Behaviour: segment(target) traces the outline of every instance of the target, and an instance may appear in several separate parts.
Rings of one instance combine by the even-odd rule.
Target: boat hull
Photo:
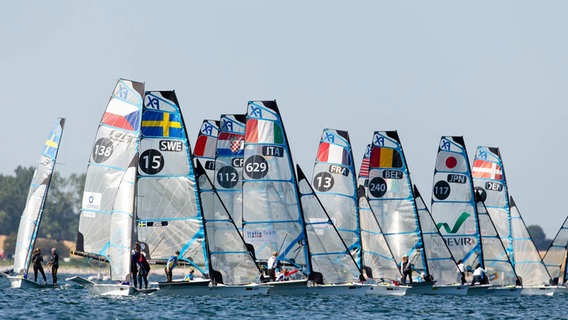
[[[468,295],[475,295],[477,296],[482,295],[505,296],[520,296],[522,288],[517,286],[504,286],[482,285],[475,285],[473,286],[469,286],[468,291]]]
[[[369,286],[366,293],[368,295],[373,295],[398,296],[402,296],[407,294],[407,290],[411,287],[407,286],[404,286],[388,285],[372,284],[374,285],[369,285]]]
[[[162,282],[158,282],[159,289],[155,294],[162,295],[174,295],[197,296],[205,295],[228,296],[262,295],[267,295],[271,286],[263,285],[221,285],[211,286],[209,280],[195,280],[193,281],[184,281]]]
[[[308,287],[309,293],[313,294],[322,295],[346,295],[361,296],[366,295],[369,289],[370,285],[354,284],[331,284],[327,285],[314,285]]]
[[[545,296],[553,296],[556,290],[556,287],[552,286],[523,286],[521,291],[521,295],[526,296],[544,295]]]
[[[469,286],[467,285],[437,285],[430,283],[420,283],[416,284],[412,284],[408,290],[406,291],[406,295],[467,295]]]
[[[7,276],[7,277],[10,282],[11,288],[57,288],[60,286],[57,284],[49,284],[47,283],[43,284],[37,283],[31,280],[23,278],[22,276]]]
[[[66,281],[73,282],[85,287],[90,295],[99,296],[126,296],[133,295],[139,293],[137,289],[133,287],[128,284],[116,284],[96,283],[87,279],[77,276],[65,279]]]

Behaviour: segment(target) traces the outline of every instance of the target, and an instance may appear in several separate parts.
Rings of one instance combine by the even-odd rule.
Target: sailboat
[[[552,287],[548,286],[551,280],[547,270],[522,218],[517,206],[509,195],[505,172],[500,151],[495,147],[481,146],[477,148],[472,169],[472,173],[474,186],[481,196],[493,221],[498,228],[497,230],[514,268],[522,283],[522,295],[552,295],[554,291]]]
[[[242,232],[242,211],[243,207],[242,196],[242,179],[244,148],[246,114],[223,114],[220,118],[220,130],[216,148],[215,171],[215,177],[214,181],[216,190],[228,211],[237,228]]]
[[[417,187],[414,185],[414,195],[416,207],[418,214],[421,228],[422,240],[425,244],[424,249],[429,273],[436,282],[432,287],[423,287],[423,294],[437,294],[460,295],[466,295],[468,291],[468,286],[456,282],[456,275],[457,267],[456,262],[451,252],[439,231]]]
[[[196,296],[197,295],[220,295],[224,296],[268,294],[270,286],[266,285],[259,285],[261,273],[255,261],[244,242],[242,237],[203,167],[198,163],[196,169],[196,174],[198,182],[202,207],[207,257],[211,282],[208,286],[204,286],[202,282],[188,281],[177,281],[169,283],[160,283],[159,295],[164,293]]]
[[[67,279],[78,283],[86,287],[91,295],[131,295],[137,290],[129,284],[132,246],[135,214],[136,184],[140,130],[144,92],[144,83],[119,78],[99,125],[87,167],[85,186],[81,207],[76,248],[72,253],[82,256],[109,262],[111,275],[110,276],[114,283],[96,283],[77,276]]]
[[[433,284],[432,276],[427,264],[419,217],[416,208],[410,176],[398,134],[396,131],[375,131],[373,137],[370,158],[368,190],[369,202],[384,233],[396,261],[400,264],[404,256],[408,257],[413,269],[418,275],[418,279],[427,279],[420,282],[412,282],[411,287],[406,294],[430,292]]]
[[[278,260],[283,268],[290,272],[295,272],[285,281],[272,281],[265,279],[271,285],[270,294],[295,294],[307,292],[308,277],[311,269],[308,253],[308,248],[302,209],[299,201],[297,184],[291,156],[281,117],[275,101],[249,101],[247,108],[242,185],[242,232],[245,243],[249,245],[257,263],[265,270],[268,259],[276,252]],[[267,272],[264,277],[268,278]]]
[[[193,156],[196,160],[196,162],[200,162],[205,169],[210,179],[214,182],[215,176],[215,161],[217,140],[219,131],[219,121],[205,119],[202,123],[193,152]]]
[[[331,218],[320,201],[302,170],[297,165],[299,194],[305,220],[305,228],[309,247],[310,277],[314,284],[311,288],[314,293],[325,294],[364,295],[370,291],[371,285],[361,283],[365,281],[360,267],[355,260]]]
[[[568,278],[567,270],[568,252],[568,216],[564,221],[551,243],[544,256],[543,260],[552,278],[551,284],[556,286],[556,292],[563,293],[568,292],[568,288],[566,285],[566,281]]]
[[[408,287],[393,285],[400,277],[400,273],[382,232],[367,202],[359,197],[359,193],[354,165],[350,139],[347,131],[331,129],[323,129],[313,171],[312,183],[316,195],[320,200],[334,225],[339,232],[342,240],[347,246],[358,266],[366,276],[366,283],[377,283],[375,277],[382,280],[377,282],[381,285],[369,287],[369,294],[403,295]],[[369,250],[362,250],[362,237],[365,237],[366,244]],[[367,266],[362,258],[366,254]]]
[[[520,295],[520,288],[516,288],[516,275],[491,219],[479,197],[475,196],[468,157],[463,137],[442,136],[438,149],[434,173],[432,199],[432,215],[437,224],[438,228],[455,259],[461,260],[471,270],[478,264],[482,266],[493,279],[491,284],[469,286],[468,295],[475,295],[491,293],[501,295]]]
[[[58,118],[45,143],[31,182],[24,210],[22,214],[17,235],[14,258],[13,274],[7,275],[12,288],[33,287],[42,287],[51,286],[46,283],[42,285],[29,279],[28,270],[30,266],[33,248],[34,248],[38,231],[40,225],[47,196],[60,144],[65,122],[65,118]]]

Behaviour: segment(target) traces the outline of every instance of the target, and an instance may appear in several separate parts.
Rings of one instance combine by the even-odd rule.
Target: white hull
[[[385,285],[375,284],[373,284],[368,287],[366,294],[369,295],[383,295],[388,296],[402,296],[407,294],[407,290],[411,287],[407,286]]]
[[[31,280],[27,279],[25,279],[21,276],[7,276],[7,277],[10,282],[11,288],[52,288],[59,287],[59,285],[55,285],[47,283],[37,283]]]
[[[307,280],[288,280],[290,281],[271,282],[265,283],[270,286],[269,295],[300,295],[313,293],[315,292],[311,291],[307,284]]]
[[[430,283],[421,283],[417,284],[412,284],[408,290],[406,291],[406,295],[467,295],[469,286],[467,285],[437,285]]]
[[[155,294],[162,295],[175,295],[198,296],[205,295],[228,296],[260,295],[264,295],[268,294],[270,287],[265,285],[221,285],[211,286],[209,280],[195,280],[193,281],[184,281],[162,282],[158,283],[159,289]]]
[[[523,286],[521,291],[521,295],[525,296],[530,295],[535,296],[533,295],[538,295],[553,296],[556,290],[556,287],[552,286]]]
[[[84,278],[77,276],[66,279],[66,281],[74,282],[86,288],[90,295],[99,296],[127,296],[137,294],[139,291],[129,285],[125,284],[108,284],[96,283]]]
[[[559,285],[557,286],[553,286],[555,291],[555,294],[568,295],[568,288],[567,286]]]
[[[468,295],[483,295],[504,296],[520,296],[522,288],[517,286],[504,286],[482,285],[475,285],[473,286],[469,286],[468,291]]]
[[[336,284],[338,285],[331,284],[327,285],[314,285],[308,287],[308,292],[313,294],[324,295],[351,295],[362,296],[368,293],[370,285],[356,284]]]

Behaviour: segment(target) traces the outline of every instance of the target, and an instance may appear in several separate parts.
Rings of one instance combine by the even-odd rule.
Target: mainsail
[[[274,251],[278,252],[278,260],[286,264],[292,265],[308,274],[310,269],[308,257],[308,249],[301,206],[299,202],[297,185],[290,152],[282,121],[275,101],[250,101],[248,104],[244,152],[243,175],[243,235],[245,242],[254,246],[256,260],[265,263]]]
[[[430,276],[428,269],[418,214],[414,200],[411,180],[400,140],[396,131],[376,131],[373,136],[372,147],[370,156],[368,192],[369,203],[377,218],[396,260],[400,263],[403,256],[407,256],[415,271]]]
[[[219,130],[219,121],[215,120],[209,120],[205,119],[202,123],[196,142],[195,146],[193,149],[193,155],[197,162],[201,163],[207,173],[209,178],[214,182],[215,168],[216,147]]]
[[[391,282],[400,280],[402,275],[395,259],[377,219],[370,206],[363,186],[360,184],[357,190],[360,224],[360,228],[362,265],[361,269],[368,279],[383,279]]]
[[[47,139],[44,144],[38,163],[31,181],[25,207],[22,214],[20,222],[15,246],[14,263],[14,273],[21,274],[27,274],[33,248],[35,244],[37,233],[39,228],[48,191],[57,156],[65,122],[65,118],[58,118],[56,123],[51,130]]]
[[[450,250],[439,231],[425,203],[416,186],[414,186],[414,196],[421,227],[423,241],[426,245],[424,247],[429,273],[436,282],[437,285],[444,284],[452,284],[457,282],[458,268]]]
[[[361,270],[354,259],[349,250],[324,207],[318,198],[301,169],[297,165],[298,177],[298,186],[300,194],[300,201],[303,209],[305,220],[307,239],[308,237],[310,261],[312,270],[310,276],[313,281],[320,284],[340,284],[356,282],[363,280]]]
[[[539,252],[530,235],[518,208],[512,196],[510,196],[510,207],[512,231],[513,254],[509,256],[517,274],[521,279],[523,286],[537,286],[550,284],[552,280]]]
[[[120,79],[116,85],[99,125],[87,167],[85,186],[82,201],[76,250],[88,255],[101,256],[110,262],[111,280],[125,280],[130,273],[130,266],[134,213],[135,188],[138,160],[139,139],[144,91],[144,83]]]
[[[204,235],[202,221],[202,216],[191,153],[191,149],[186,132],[186,128],[175,92],[171,91],[150,91],[146,93],[142,117],[140,141],[140,154],[138,164],[138,178],[136,182],[136,239],[140,242],[149,259],[164,262],[176,251],[180,251],[179,258],[193,265],[203,274],[208,274],[205,251]]]
[[[217,142],[215,165],[215,177],[214,181],[215,187],[224,204],[238,229],[242,231],[242,174],[244,150],[244,140],[246,115],[242,114],[227,114],[220,117],[220,130]]]
[[[568,243],[568,218],[567,216],[554,238],[543,259],[546,266],[553,280],[552,283],[557,284],[563,284],[567,279],[566,273],[567,269],[566,267],[568,256],[567,257]]]
[[[480,194],[485,205],[496,227],[504,246],[517,274],[522,280],[523,285],[540,285],[550,282],[550,277],[538,251],[532,240],[518,209],[509,199],[508,187],[503,164],[499,149],[494,147],[479,146],[477,149],[472,170],[473,182],[476,189]]]
[[[479,262],[483,267],[483,254],[479,226],[468,157],[463,137],[443,136],[439,144],[434,173],[431,211],[438,228],[455,259],[463,261],[464,265],[474,268]]]
[[[492,284],[499,285],[516,285],[520,284],[518,277],[515,271],[493,221],[490,216],[487,209],[478,193],[476,193],[476,205],[483,251],[483,259],[481,264],[486,270]]]
[[[348,131],[329,129],[324,129],[321,137],[315,162],[312,183],[315,193],[322,203],[324,207],[356,261],[360,267],[360,246],[359,214],[357,206],[356,177]]]
[[[200,191],[201,200],[203,211],[204,230],[206,235],[207,251],[209,253],[210,271],[211,277],[213,284],[240,285],[244,284],[259,283],[260,271],[253,257],[244,242],[243,238],[221,199],[217,193],[206,173],[204,168],[198,163],[196,170]]]

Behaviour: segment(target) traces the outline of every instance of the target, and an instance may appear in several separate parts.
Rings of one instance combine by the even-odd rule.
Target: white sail
[[[220,117],[220,130],[217,142],[215,165],[215,187],[224,204],[236,225],[239,230],[242,230],[242,209],[243,205],[242,198],[242,176],[244,149],[244,140],[246,115],[242,114],[231,115],[227,114]]]
[[[360,246],[359,214],[357,206],[356,177],[350,141],[347,131],[328,129],[324,129],[321,137],[315,162],[312,180],[312,185],[318,198],[319,198],[334,224],[353,256],[360,267]]]
[[[47,139],[44,144],[39,161],[31,181],[27,197],[26,204],[21,217],[16,240],[14,258],[14,273],[19,274],[27,274],[30,263],[31,256],[40,224],[46,199],[60,144],[65,122],[65,118],[58,118],[56,123],[51,130]]]
[[[281,118],[275,101],[249,101],[248,106],[246,128],[243,173],[243,235],[245,242],[251,244],[254,248],[256,260],[265,264],[274,251],[278,252],[278,260],[285,264],[292,265],[307,274],[310,270],[302,210],[298,198],[297,185],[289,148]]]
[[[480,229],[480,234],[482,242],[483,260],[482,266],[486,271],[491,283],[495,285],[517,285],[520,283],[504,246],[500,238],[497,230],[483,202],[480,198],[476,205]]]
[[[309,250],[311,266],[310,278],[315,282],[321,284],[340,284],[357,282],[362,279],[360,269],[351,254],[337,229],[303,173],[298,165],[298,186],[300,194],[300,199],[304,213]]]
[[[567,252],[568,244],[568,216],[559,229],[545,255],[543,259],[545,264],[554,284],[563,284],[567,280],[566,273]]]
[[[539,252],[530,235],[516,204],[511,195],[510,200],[511,225],[512,233],[513,253],[510,257],[518,277],[520,277],[523,286],[537,286],[550,284],[551,278]]]
[[[176,251],[180,251],[179,258],[193,265],[201,274],[207,274],[202,216],[189,142],[186,133],[186,129],[177,98],[174,91],[150,91],[146,94],[142,117],[140,141],[140,155],[138,163],[138,179],[136,185],[136,221],[137,239],[147,253],[147,259],[165,262]]]
[[[426,260],[419,219],[415,204],[410,175],[400,140],[396,131],[376,131],[373,135],[373,139],[370,157],[368,192],[369,203],[377,218],[396,260],[400,264],[403,256],[407,256],[415,271],[419,274],[430,275]]]
[[[253,257],[246,246],[242,237],[234,222],[205,172],[204,168],[198,163],[196,170],[197,176],[199,183],[203,212],[204,226],[207,242],[207,246],[210,259],[210,270],[211,278],[214,284],[237,285],[243,285],[260,282],[260,271]]]
[[[468,157],[463,137],[457,137],[443,136],[440,141],[435,165],[432,196],[432,216],[438,228],[455,259],[462,260],[465,265],[473,269],[478,264],[483,265],[483,254],[481,246],[480,232]]]
[[[215,171],[215,166],[216,148],[219,129],[219,121],[213,120],[203,120],[193,151],[193,155],[197,162],[201,163],[211,180],[214,181]]]
[[[402,275],[399,268],[376,217],[371,208],[368,202],[364,187],[360,185],[357,190],[360,221],[361,251],[362,261],[362,270],[367,278],[378,279],[382,279],[391,282],[400,281]]]
[[[138,139],[140,127],[144,89],[144,83],[120,79],[114,89],[98,128],[95,140],[88,163],[78,231],[77,251],[92,255],[105,257],[110,263],[111,269],[111,279],[124,281],[130,273],[130,250],[132,243],[132,234],[134,214],[134,198],[137,162],[138,158]]]
[[[426,259],[430,274],[437,285],[443,285],[458,283],[458,271],[456,262],[438,229],[427,207],[416,186],[414,186],[414,194],[416,206],[419,216]]]
[[[538,251],[532,240],[518,209],[509,199],[509,195],[505,172],[499,149],[494,147],[478,146],[472,169],[472,173],[474,186],[479,193],[495,225],[517,274],[522,280],[523,285],[528,286],[542,285],[550,282],[550,277]]]

